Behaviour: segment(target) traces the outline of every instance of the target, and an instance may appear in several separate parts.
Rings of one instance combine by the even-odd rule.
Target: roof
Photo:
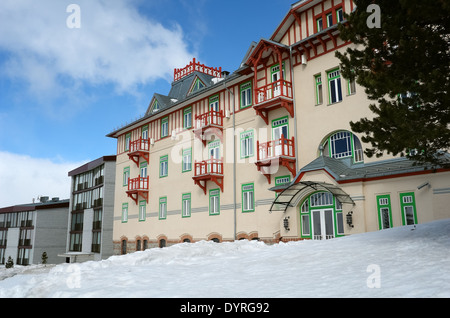
[[[110,161],[116,161],[116,157],[115,155],[111,155],[109,156],[104,156],[92,161],[85,164],[69,172],[68,171],[68,176],[72,176],[80,174],[86,172],[95,168],[101,165],[105,162]]]
[[[69,203],[70,201],[69,199],[65,199],[61,200],[58,198],[52,198],[52,199],[45,202],[32,203],[28,204],[23,204],[0,208],[0,213],[23,212],[28,211],[32,211],[42,209],[48,209],[64,207],[69,207]]]

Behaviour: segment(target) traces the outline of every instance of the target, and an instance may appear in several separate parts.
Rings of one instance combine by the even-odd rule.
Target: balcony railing
[[[283,136],[280,139],[274,140],[264,143],[260,143],[257,140],[257,150],[258,148],[257,157],[257,161],[263,161],[268,160],[279,157],[290,157],[295,158],[295,148],[294,137],[288,139]]]
[[[131,142],[130,143],[129,152],[132,153],[138,151],[149,151],[150,149],[150,142],[148,138],[146,139],[140,138],[136,140]]]
[[[137,178],[129,178],[128,181],[128,191],[145,191],[149,190],[149,177],[140,177],[140,176]]]
[[[196,116],[195,125],[195,129],[199,129],[204,128],[211,125],[215,126],[219,126],[222,127],[223,125],[223,112],[221,111],[217,111],[211,110],[207,112]]]
[[[283,80],[279,80],[269,84],[262,87],[256,88],[256,104],[260,104],[271,100],[278,97],[284,97],[292,99],[292,85],[290,82]]]
[[[223,160],[221,159],[216,159],[210,158],[212,159],[204,160],[199,162],[195,162],[195,177],[207,175],[212,174],[223,175]]]

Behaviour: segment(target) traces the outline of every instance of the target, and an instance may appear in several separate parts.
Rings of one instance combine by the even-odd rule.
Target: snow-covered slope
[[[211,242],[184,243],[161,249],[156,248],[121,256],[114,256],[104,261],[75,264],[48,265],[44,267],[35,265],[26,267],[16,266],[12,269],[0,268],[0,297],[138,297],[191,298],[218,297],[223,298],[334,297],[450,297],[450,219],[415,226],[407,226],[324,241],[303,241],[269,245],[254,241],[240,241],[219,244]]]

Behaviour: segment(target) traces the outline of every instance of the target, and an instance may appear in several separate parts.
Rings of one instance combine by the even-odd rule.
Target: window
[[[218,189],[213,189],[215,190],[210,190],[209,195],[209,211],[210,215],[218,215],[220,212],[220,190]]]
[[[342,101],[342,97],[341,82],[340,73],[339,69],[336,69],[327,73],[328,80],[329,100],[329,104],[337,103],[338,102]]]
[[[142,127],[142,139],[146,140],[147,138],[148,140],[148,125],[146,125]]]
[[[251,82],[247,82],[247,83],[241,85],[240,88],[240,106],[241,108],[245,108],[252,105],[252,87]]]
[[[284,138],[289,138],[288,119],[287,115],[286,117],[279,118],[272,121],[272,126],[273,140],[279,140],[283,134]]]
[[[146,219],[146,200],[145,202],[144,200],[139,202],[139,221],[145,221]]]
[[[338,8],[336,11],[336,19],[337,23],[339,23],[343,21],[344,19],[343,13],[343,9],[342,8]]]
[[[348,82],[348,95],[352,95],[356,93],[356,86],[355,79],[351,80],[346,81]]]
[[[159,110],[160,108],[160,106],[157,100],[155,99],[153,104],[151,108],[153,113],[154,112],[155,112]]]
[[[253,130],[249,130],[251,131],[244,132],[240,134],[241,157],[241,158],[245,158],[252,157],[254,154],[254,134]]]
[[[146,178],[147,176],[147,162],[142,162],[140,165],[140,177],[142,178]]]
[[[255,210],[254,193],[254,185],[255,184],[252,183],[248,184],[243,184],[242,187],[242,212],[252,212]]]
[[[197,76],[193,83],[192,87],[189,92],[188,94],[191,94],[205,87],[205,85]]]
[[[128,220],[128,203],[123,203],[122,206],[122,218],[121,216],[122,223],[126,223]]]
[[[352,154],[351,139],[352,135],[351,133],[346,131],[342,131],[335,134],[330,137],[331,157],[334,158],[342,158],[351,156]]]
[[[400,196],[400,202],[402,214],[402,221],[403,225],[410,225],[415,224],[417,223],[416,208],[415,201],[415,197],[413,192],[409,192],[411,193],[401,193]]]
[[[190,149],[184,149],[182,155],[182,172],[192,171],[192,148],[188,148]]]
[[[209,110],[212,110],[218,112],[219,110],[219,96],[217,95],[210,97],[209,102]]]
[[[192,126],[192,109],[193,108],[189,107],[185,109],[184,108],[183,115],[183,128],[186,129],[191,128]]]
[[[333,205],[333,197],[332,193],[328,192],[319,192],[312,195],[311,194],[310,201],[310,206],[313,207],[324,206],[328,206]]]
[[[316,21],[317,31],[318,32],[322,31],[323,29],[323,22],[322,18],[318,18]]]
[[[160,170],[159,174],[160,178],[163,177],[167,177],[168,175],[168,155],[166,155],[161,157],[160,158]]]
[[[392,226],[391,210],[390,201],[390,196],[388,195],[380,195],[376,197],[377,201],[378,218],[379,222],[379,230],[384,229],[391,228]]]
[[[126,134],[125,139],[125,151],[129,151],[130,147],[131,139],[131,133],[127,133],[129,134]]]
[[[326,16],[327,24],[327,28],[332,26],[333,24],[333,15],[332,13],[328,13]]]
[[[316,75],[315,76],[315,87],[316,101],[316,105],[319,105],[323,103],[323,94],[322,90],[323,90],[322,82],[322,78],[320,74]]]
[[[276,186],[288,183],[291,181],[289,175],[287,175],[285,176],[275,177],[275,186]]]
[[[167,197],[161,197],[159,200],[159,219],[166,219],[167,215]]]
[[[161,120],[161,138],[167,137],[168,135],[169,128],[168,127],[168,117],[166,117]]]
[[[189,193],[187,193],[182,195],[182,217],[190,217],[191,215],[191,194]]]

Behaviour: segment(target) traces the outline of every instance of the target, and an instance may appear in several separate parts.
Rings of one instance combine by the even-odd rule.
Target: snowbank
[[[0,268],[0,297],[83,297],[100,297],[209,298],[222,298],[361,297],[439,297],[450,298],[450,219],[415,226],[407,226],[324,241],[302,241],[269,245],[255,241],[240,241],[219,244],[211,242],[184,243],[161,249],[156,248],[121,256],[115,256],[103,261],[51,266],[34,265],[25,267],[17,266],[12,269]]]

